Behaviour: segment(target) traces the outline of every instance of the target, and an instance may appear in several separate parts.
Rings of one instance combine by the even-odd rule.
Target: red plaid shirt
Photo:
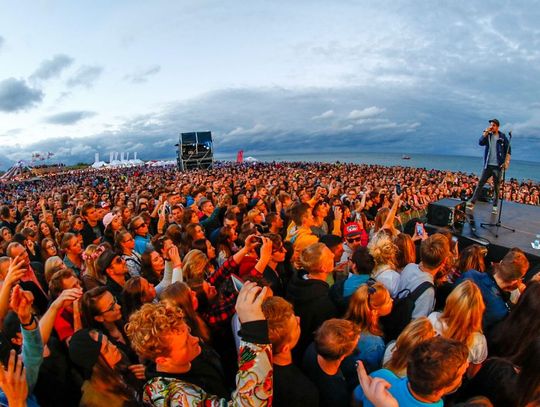
[[[218,297],[216,302],[210,305],[209,309],[201,313],[202,317],[211,328],[230,320],[235,312],[235,306],[237,295],[238,293],[231,287],[227,287],[226,281],[230,281],[230,274],[238,270],[238,266],[231,256],[223,265],[210,276],[207,279],[208,283],[215,286],[218,292]]]

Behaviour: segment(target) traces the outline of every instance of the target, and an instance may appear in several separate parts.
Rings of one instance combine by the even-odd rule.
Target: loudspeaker
[[[433,202],[428,205],[428,222],[433,225],[440,226],[452,226],[464,217],[465,209],[465,202],[460,200],[445,198],[435,202]]]

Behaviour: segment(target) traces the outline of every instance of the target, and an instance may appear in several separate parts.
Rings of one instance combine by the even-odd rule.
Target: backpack
[[[408,289],[404,289],[398,293],[394,301],[391,313],[388,315],[380,318],[380,322],[383,328],[384,336],[386,342],[397,339],[399,335],[412,319],[412,314],[414,310],[416,301],[429,288],[435,288],[432,282],[423,282],[412,292]]]

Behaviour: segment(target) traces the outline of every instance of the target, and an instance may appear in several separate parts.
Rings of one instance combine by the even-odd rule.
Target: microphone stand
[[[490,230],[494,234],[497,239],[499,236],[499,228],[503,228],[512,232],[516,232],[513,228],[503,225],[501,221],[504,199],[504,188],[505,182],[506,168],[502,168],[502,196],[500,200],[499,211],[498,218],[496,223],[481,223],[480,226],[485,229],[492,227],[496,227],[496,231],[494,232]],[[510,150],[510,148],[512,138],[512,134],[510,130],[509,135],[509,141],[506,150],[505,158]]]

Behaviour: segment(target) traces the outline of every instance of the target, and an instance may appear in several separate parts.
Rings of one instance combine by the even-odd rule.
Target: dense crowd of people
[[[109,170],[73,171],[44,177],[38,182],[0,185],[0,403],[11,406],[210,406],[217,405],[336,406],[540,406],[540,276],[523,251],[516,247],[492,263],[485,246],[460,244],[447,229],[429,232],[420,223],[429,203],[444,197],[469,198],[476,180],[468,174],[396,167],[313,163],[269,163],[252,165],[220,165],[213,169],[179,172],[174,168],[138,167]],[[539,185],[511,180],[500,191],[513,201],[538,205]]]

